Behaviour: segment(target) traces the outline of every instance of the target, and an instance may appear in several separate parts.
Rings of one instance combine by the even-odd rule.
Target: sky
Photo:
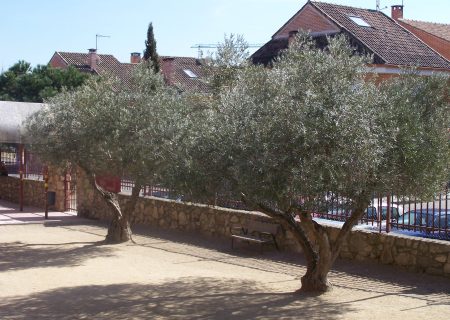
[[[0,71],[4,71],[21,59],[34,65],[47,64],[55,51],[78,52],[86,52],[96,46],[96,34],[109,36],[109,38],[98,38],[98,53],[114,55],[120,62],[129,62],[131,52],[144,52],[148,23],[153,22],[158,54],[168,56],[197,56],[198,50],[192,47],[198,44],[216,44],[223,41],[225,34],[241,34],[251,44],[262,44],[268,41],[275,32],[305,4],[307,0],[71,0],[0,0]],[[450,23],[450,0],[404,0],[404,18],[441,23]],[[376,5],[376,0],[327,0],[326,2],[373,9]],[[390,16],[390,6],[401,4],[402,0],[380,0],[381,7],[389,7],[382,12]]]

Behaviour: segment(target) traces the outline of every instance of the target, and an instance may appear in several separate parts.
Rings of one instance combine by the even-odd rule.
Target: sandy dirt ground
[[[397,268],[349,261],[338,261],[330,275],[334,287],[331,292],[318,296],[292,293],[300,286],[300,277],[306,271],[300,256],[269,250],[260,255],[258,248],[243,244],[231,251],[229,241],[203,238],[194,234],[158,230],[147,227],[135,228],[134,243],[107,245],[101,242],[106,234],[105,225],[79,221],[70,223],[22,224],[0,225],[0,320],[36,319],[282,319],[400,319],[404,320],[423,319],[450,319],[450,279],[411,273]]]

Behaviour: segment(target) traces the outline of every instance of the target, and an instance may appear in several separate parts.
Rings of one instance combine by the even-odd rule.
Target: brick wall
[[[290,31],[304,30],[313,32],[326,31],[339,31],[340,29],[333,23],[315,8],[311,4],[306,4],[304,8],[288,21],[274,36],[288,36]]]
[[[59,55],[55,53],[52,57],[50,61],[49,60],[49,64],[51,67],[58,68],[64,68],[64,69],[68,67],[67,63],[65,62],[64,61]]]

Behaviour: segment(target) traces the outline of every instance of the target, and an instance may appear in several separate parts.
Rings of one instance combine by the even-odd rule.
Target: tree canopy
[[[11,101],[34,102],[42,102],[46,99],[54,96],[65,88],[72,89],[82,85],[89,75],[80,72],[72,67],[65,69],[59,69],[48,66],[40,65],[32,69],[30,63],[23,61],[19,61],[6,71],[0,75],[0,100]]]
[[[86,84],[72,92],[64,92],[50,99],[44,109],[28,120],[27,133],[32,148],[47,163],[63,166],[68,162],[86,172],[92,183],[107,201],[114,214],[107,238],[111,242],[129,241],[131,233],[129,229],[128,217],[133,212],[135,202],[144,183],[150,183],[158,178],[158,174],[166,164],[165,160],[179,134],[184,131],[177,129],[183,126],[182,106],[176,93],[164,83],[162,76],[142,65],[136,68],[130,86],[124,87],[114,79],[98,77],[89,79]],[[126,207],[121,208],[115,195],[108,193],[94,182],[97,175],[126,176],[135,182],[131,200]]]
[[[160,63],[156,48],[156,41],[154,35],[153,26],[151,22],[148,27],[147,34],[147,38],[145,42],[145,47],[143,59],[150,62],[149,64],[156,74],[160,71]]]
[[[185,141],[187,145],[183,163],[177,165],[173,179],[183,191],[195,198],[213,198],[218,191],[241,196],[248,205],[267,214],[293,233],[302,247],[308,262],[307,274],[302,278],[302,289],[307,290],[327,290],[329,285],[327,274],[338,255],[342,244],[354,224],[362,217],[374,192],[386,193],[394,191],[407,196],[431,197],[449,177],[449,143],[447,130],[450,120],[447,79],[438,76],[422,77],[408,73],[378,86],[367,74],[366,57],[355,56],[344,37],[331,38],[325,51],[317,49],[312,41],[300,35],[270,68],[248,65],[238,69],[233,85],[220,86],[220,92],[203,111],[195,116],[195,128]],[[311,213],[317,203],[330,193],[338,194],[346,199],[352,213],[336,239],[331,240],[325,229],[312,220]]]

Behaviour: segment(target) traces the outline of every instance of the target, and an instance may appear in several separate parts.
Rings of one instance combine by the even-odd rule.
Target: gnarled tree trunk
[[[300,211],[300,222],[295,221],[293,213],[279,211],[261,204],[255,206],[262,212],[273,218],[287,230],[290,230],[302,248],[307,262],[307,270],[305,274],[301,279],[302,286],[299,291],[308,292],[326,292],[332,288],[331,282],[328,279],[328,274],[333,264],[339,255],[342,246],[349,234],[352,228],[362,216],[370,201],[362,195],[355,206],[355,209],[350,217],[344,224],[340,231],[336,240],[332,243],[325,228],[312,220],[311,214],[304,211]],[[255,204],[244,198],[244,201],[248,204]]]
[[[83,168],[91,184],[94,188],[102,197],[109,208],[111,209],[112,217],[105,240],[108,243],[123,243],[132,240],[132,233],[130,225],[129,218],[134,210],[141,188],[141,184],[136,183],[132,190],[132,195],[123,211],[121,209],[117,194],[107,191],[96,182],[95,174]]]

